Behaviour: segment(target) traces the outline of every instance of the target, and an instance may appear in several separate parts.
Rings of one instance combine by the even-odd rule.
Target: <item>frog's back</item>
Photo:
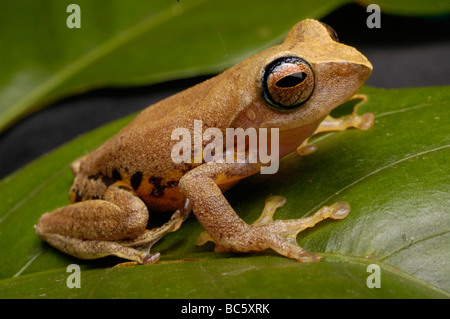
[[[193,128],[193,119],[202,119],[211,126],[220,127],[223,123],[214,122],[217,118],[213,111],[209,114],[203,110],[199,111],[197,100],[198,96],[206,96],[214,83],[214,78],[179,93],[145,109],[130,123],[97,149],[78,160],[73,164],[74,172],[76,176],[71,192],[72,201],[78,201],[84,199],[101,198],[109,185],[116,184],[130,189],[155,211],[169,211],[180,207],[183,197],[178,188],[178,181],[185,173],[196,166],[196,164],[186,163],[174,163],[171,157],[171,149],[178,141],[171,139],[172,131],[177,127]]]

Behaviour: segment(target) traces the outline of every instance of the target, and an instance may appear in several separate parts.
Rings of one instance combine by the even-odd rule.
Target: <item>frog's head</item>
[[[268,127],[276,127],[280,129],[280,140],[283,134],[297,141],[304,139],[313,133],[318,124],[336,107],[351,98],[361,87],[372,71],[372,66],[365,56],[352,47],[339,43],[336,33],[328,26],[316,20],[308,19],[300,22],[291,29],[285,40],[281,45],[270,48],[249,59],[245,66],[248,71],[252,68],[251,76],[258,85],[254,88],[252,101],[246,107],[242,108],[235,120],[234,124],[245,126],[246,122],[253,122],[250,126]],[[256,66],[250,67],[249,64]]]
[[[327,114],[334,108],[347,100],[357,92],[371,73],[372,66],[365,56],[352,47],[339,43],[336,33],[328,26],[315,20],[304,20],[292,28],[277,54],[269,56],[261,74],[261,88],[265,102],[281,112],[290,112],[301,117],[301,124],[305,124]],[[296,127],[297,116],[291,116],[291,123]]]

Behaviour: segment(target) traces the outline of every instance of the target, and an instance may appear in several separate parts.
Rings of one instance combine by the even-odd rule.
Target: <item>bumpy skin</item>
[[[225,134],[225,128],[280,128],[280,158],[296,150],[317,130],[340,130],[350,127],[369,128],[374,120],[371,116],[360,117],[355,114],[343,124],[342,120],[327,118],[331,110],[353,96],[371,73],[372,67],[366,58],[355,49],[335,41],[327,28],[318,21],[307,19],[294,26],[283,43],[256,54],[215,77],[175,95],[147,108],[134,120],[98,149],[74,162],[72,167],[76,177],[70,192],[72,204],[42,216],[36,227],[37,234],[56,248],[81,258],[95,258],[113,254],[142,263],[154,262],[157,258],[148,251],[152,244],[167,232],[176,230],[192,208],[194,213],[209,235],[216,242],[218,251],[256,251],[271,248],[286,256],[306,261],[317,261],[318,257],[308,253],[280,235],[288,227],[275,222],[264,225],[249,225],[240,219],[221,193],[243,178],[259,172],[261,163],[228,164],[212,163],[194,164],[174,163],[170,152],[177,142],[171,139],[172,130],[180,127],[193,130],[194,120],[203,120],[203,129],[218,128]],[[266,67],[273,61],[284,56],[300,57],[308,63],[315,80],[305,82],[311,95],[300,107],[284,111],[270,105],[264,97],[261,80]],[[171,220],[159,230],[150,232],[145,229],[149,211],[176,211]],[[325,128],[318,126],[327,117]],[[289,95],[285,100],[293,100]]]

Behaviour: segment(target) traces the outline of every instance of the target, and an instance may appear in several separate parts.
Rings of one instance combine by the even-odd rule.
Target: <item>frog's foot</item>
[[[321,123],[317,129],[314,134],[325,132],[339,131],[343,131],[349,128],[355,128],[361,130],[366,130],[370,129],[373,125],[374,121],[374,113],[365,113],[361,115],[354,113],[351,115],[346,117],[338,118],[334,118],[330,116],[326,117]]]
[[[52,246],[72,256],[82,259],[95,259],[112,255],[129,260],[134,261],[139,264],[152,264],[157,263],[160,257],[160,253],[151,253],[146,249],[137,249],[125,246],[119,241],[82,240],[82,239],[56,234],[39,235]]]
[[[169,221],[160,227],[145,231],[143,234],[133,239],[123,240],[117,243],[122,247],[119,249],[115,249],[111,254],[130,260],[135,260],[135,262],[119,264],[118,267],[123,266],[127,266],[135,264],[153,264],[158,262],[160,258],[160,253],[150,253],[151,247],[166,234],[178,230],[181,225],[189,215],[191,209],[191,205],[187,199],[184,204],[183,208],[176,210]],[[128,254],[119,255],[121,250],[126,250]]]
[[[296,239],[299,232],[307,228],[312,227],[317,223],[327,218],[338,219],[343,219],[350,213],[350,206],[344,202],[339,202],[335,203],[329,207],[323,207],[312,216],[300,219],[282,220],[273,221],[273,216],[277,208],[282,207],[286,202],[286,198],[279,196],[274,196],[267,199],[262,214],[251,226],[251,233],[250,237],[253,242],[260,242],[260,249],[256,248],[250,249],[255,251],[270,248],[282,255],[303,262],[316,262],[320,260],[321,256],[315,253],[308,252],[299,246]],[[231,249],[221,245],[204,231],[197,240],[196,244],[201,245],[212,240],[216,245],[215,252],[240,251],[247,251],[244,249]]]
[[[335,118],[328,116],[324,119],[316,130],[314,134],[317,134],[322,132],[337,131],[341,131],[345,130],[349,128],[355,128],[361,130],[368,130],[373,126],[374,122],[374,113],[365,113],[361,115],[357,115],[357,110],[360,104],[364,102],[368,99],[366,95],[362,94],[355,94],[350,100],[356,99],[360,99],[360,102],[356,103],[350,116],[344,116],[340,118]]]
[[[374,113],[365,113],[361,115],[356,114],[357,107],[361,103],[359,103],[354,107],[353,112],[350,116],[346,116],[339,118],[335,118],[328,116],[324,119],[314,133],[313,136],[324,132],[343,131],[349,128],[355,128],[361,130],[368,130],[373,126],[374,122]],[[310,154],[316,151],[317,147],[313,144],[309,144],[309,139],[306,139],[297,149],[297,153],[302,156]],[[359,94],[352,98],[359,98],[363,101],[367,100],[367,96]]]
[[[273,220],[273,215],[276,209],[285,203],[285,198],[276,196],[269,198],[266,202],[266,206],[261,216],[253,225],[261,228],[264,233],[268,235],[269,247],[282,255],[304,262],[316,262],[320,260],[321,256],[315,253],[311,253],[306,251],[298,245],[296,240],[298,233],[307,228],[312,227],[317,223],[327,218],[338,219],[342,219],[346,217],[350,211],[350,206],[344,202],[338,202],[329,207],[325,206],[311,216],[299,219],[283,220]]]
[[[148,254],[144,260],[140,262],[138,261],[129,261],[120,263],[114,266],[114,268],[125,267],[135,266],[145,264],[155,264],[159,261],[160,257],[160,253],[151,253],[153,254]]]
[[[297,149],[297,153],[302,156],[308,155],[316,151],[317,150],[317,146],[309,143],[309,139],[308,137]]]
[[[356,128],[360,130],[366,130],[370,129],[373,125],[374,121],[374,113],[366,113],[359,115],[354,113],[350,116],[341,118],[333,118],[329,116],[322,122],[314,133],[313,136],[320,133],[327,132],[339,131],[343,131],[349,128]],[[317,150],[317,146],[309,143],[309,137],[297,148],[297,153],[302,156],[311,154]]]
[[[124,240],[120,241],[120,245],[127,247],[133,247],[140,250],[149,252],[152,246],[160,239],[169,232],[173,232],[179,229],[179,228],[183,222],[188,216],[191,208],[188,202],[183,208],[175,211],[169,221],[160,227],[145,231],[142,235],[132,239]]]

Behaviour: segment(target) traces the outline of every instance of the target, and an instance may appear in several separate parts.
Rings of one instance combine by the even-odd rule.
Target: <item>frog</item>
[[[167,234],[178,230],[192,212],[205,230],[197,239],[198,246],[213,241],[216,252],[248,253],[271,250],[280,255],[302,262],[317,262],[322,258],[319,253],[307,251],[298,245],[296,238],[299,232],[327,218],[343,219],[350,213],[350,205],[344,201],[323,207],[309,217],[286,220],[273,220],[274,212],[287,202],[283,196],[273,196],[266,200],[261,217],[251,224],[244,221],[230,205],[224,193],[243,179],[258,173],[267,163],[245,161],[241,162],[215,161],[195,163],[173,161],[171,154],[175,141],[171,135],[174,129],[182,127],[192,130],[194,121],[201,120],[205,128],[269,128],[278,130],[278,161],[295,151],[303,155],[314,152],[315,147],[307,141],[314,135],[324,132],[341,131],[351,128],[367,131],[374,123],[373,113],[356,114],[356,110],[345,118],[332,118],[329,113],[338,106],[355,97],[373,68],[367,58],[355,48],[339,42],[336,32],[325,23],[312,19],[305,19],[294,25],[287,34],[283,42],[259,52],[215,76],[149,106],[97,149],[80,157],[70,165],[75,177],[69,193],[70,204],[43,214],[35,226],[36,233],[41,239],[62,252],[81,259],[95,259],[107,256],[116,256],[135,264],[153,264],[159,261],[161,253],[151,251],[152,246]],[[170,219],[161,226],[148,229],[150,214],[169,213]]]

